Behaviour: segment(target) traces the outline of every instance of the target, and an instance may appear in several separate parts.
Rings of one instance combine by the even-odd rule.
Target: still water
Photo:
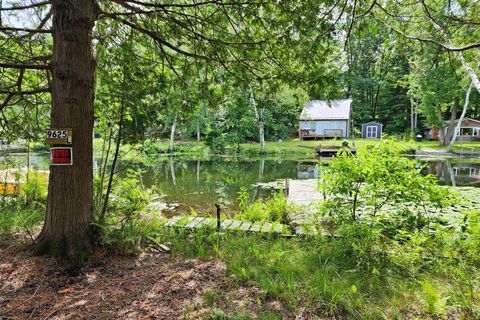
[[[215,157],[200,160],[161,156],[153,167],[128,164],[130,169],[137,173],[145,186],[152,189],[161,196],[161,201],[169,206],[170,210],[181,211],[188,211],[192,208],[200,212],[213,210],[215,203],[219,203],[228,210],[236,209],[238,192],[243,188],[247,190],[252,198],[266,197],[280,187],[284,186],[285,179],[310,179],[318,176],[317,163],[316,159],[304,160],[252,159],[246,159]],[[423,171],[437,176],[440,184],[459,186],[473,186],[480,187],[480,159],[471,158],[441,159],[415,158],[419,166],[426,166]],[[35,153],[30,156],[30,165],[34,168],[40,170],[48,169],[48,154]],[[27,162],[26,154],[17,154],[8,156],[19,166],[24,166]],[[6,160],[0,156],[0,162]]]

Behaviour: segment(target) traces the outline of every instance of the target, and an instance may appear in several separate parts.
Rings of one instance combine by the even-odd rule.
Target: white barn
[[[316,100],[308,101],[300,116],[299,131],[299,139],[318,138],[347,138],[350,133],[351,105],[353,99],[341,99],[339,100]]]

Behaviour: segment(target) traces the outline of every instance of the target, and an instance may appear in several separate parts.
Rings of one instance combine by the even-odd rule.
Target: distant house
[[[439,138],[439,130],[436,128],[430,127],[426,127],[423,131],[423,138],[427,140],[438,140]]]
[[[368,138],[381,139],[382,135],[382,130],[383,124],[382,124],[378,122],[373,121],[362,124],[361,138]]]
[[[473,119],[469,118],[464,118],[460,126],[459,131],[457,134],[456,141],[480,141],[480,120]],[[447,134],[449,126],[449,123],[444,126],[443,131]],[[458,123],[459,119],[454,121],[455,128]],[[453,137],[453,133],[449,136]]]
[[[340,100],[316,100],[308,101],[300,116],[299,131],[299,139],[305,139],[330,138],[347,138],[350,133],[350,127],[351,107],[352,99],[342,99]]]

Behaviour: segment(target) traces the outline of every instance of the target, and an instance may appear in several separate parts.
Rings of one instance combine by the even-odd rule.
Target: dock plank
[[[228,227],[228,229],[235,230],[241,229],[240,228],[242,224],[242,221],[237,220],[233,220],[231,224]]]
[[[309,179],[307,180],[288,180],[288,185],[289,185],[287,201],[292,204],[297,205],[308,205],[314,202],[323,201],[323,196],[317,189],[317,179]]]
[[[251,232],[260,232],[261,230],[261,225],[259,223],[256,223],[252,224],[249,230]]]

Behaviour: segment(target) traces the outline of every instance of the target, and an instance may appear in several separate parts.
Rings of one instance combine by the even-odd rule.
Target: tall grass
[[[256,285],[263,289],[265,299],[271,297],[281,300],[286,307],[293,311],[302,309],[311,316],[367,319],[388,318],[419,318],[444,317],[448,314],[456,314],[466,319],[477,319],[480,315],[480,266],[474,256],[480,254],[480,248],[475,247],[477,234],[464,239],[464,245],[469,246],[470,256],[451,249],[457,246],[458,236],[447,229],[439,229],[436,236],[421,231],[400,240],[388,239],[368,226],[361,228],[353,224],[340,227],[337,238],[315,237],[286,239],[272,235],[249,235],[234,233],[217,233],[205,231],[188,235],[166,233],[159,235],[159,241],[166,241],[171,243],[173,253],[189,258],[198,257],[206,259],[217,258],[225,262],[229,274],[242,283]],[[477,225],[468,229],[476,232]]]

